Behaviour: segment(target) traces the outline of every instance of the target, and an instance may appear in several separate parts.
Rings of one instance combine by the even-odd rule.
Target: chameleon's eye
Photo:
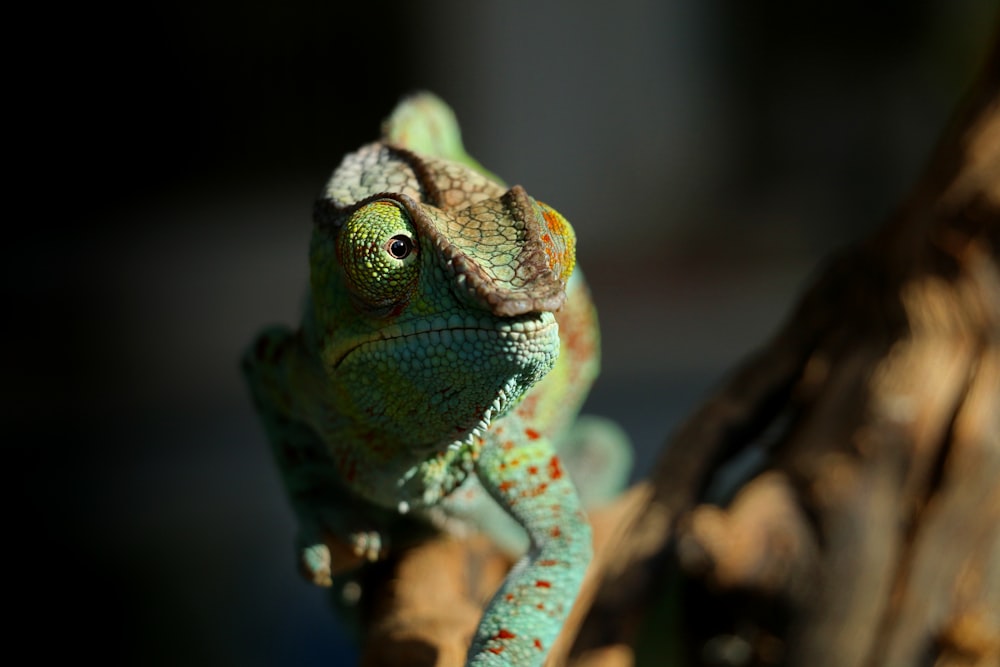
[[[408,257],[414,248],[412,239],[408,235],[399,234],[390,238],[386,245],[386,250],[390,256],[398,260],[402,260]]]
[[[405,301],[409,296],[418,275],[419,266],[416,260],[419,251],[414,228],[405,210],[396,202],[388,200],[377,200],[360,208],[352,214],[339,231],[337,239],[337,254],[352,292],[366,304],[375,308],[392,306]]]

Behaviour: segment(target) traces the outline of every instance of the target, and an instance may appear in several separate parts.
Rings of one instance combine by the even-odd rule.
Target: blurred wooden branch
[[[981,76],[942,140],[926,172],[898,213],[870,238],[832,260],[770,343],[736,370],[670,439],[651,478],[593,516],[597,554],[576,609],[549,663],[609,667],[635,664],[856,666],[895,665],[1000,665],[1000,49],[995,45]],[[407,552],[369,583],[375,601],[366,618],[365,665],[460,665],[480,607],[499,582],[507,563],[481,541],[444,538]],[[750,467],[724,499],[706,496],[721,469]]]

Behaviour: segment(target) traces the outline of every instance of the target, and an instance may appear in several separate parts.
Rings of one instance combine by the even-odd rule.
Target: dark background
[[[502,2],[239,3],[219,0],[51,10],[30,27],[10,26],[30,43],[11,62],[10,138],[28,141],[28,154],[10,159],[15,171],[5,276],[8,307],[5,404],[11,525],[7,554],[15,631],[41,663],[56,655],[101,656],[106,664],[331,665],[351,656],[321,594],[297,578],[291,545],[294,526],[236,368],[241,349],[265,322],[294,322],[304,288],[311,202],[343,153],[375,138],[380,121],[406,92],[428,88],[451,102],[464,126],[466,145],[487,167],[558,208],[573,222],[604,328],[604,371],[587,408],[619,419],[635,440],[639,475],[668,434],[729,367],[772,333],[825,255],[875,228],[907,190],[978,64],[996,20],[996,3],[985,0],[842,3],[823,9],[792,0],[743,3],[697,0],[617,3],[555,2],[542,7]]]

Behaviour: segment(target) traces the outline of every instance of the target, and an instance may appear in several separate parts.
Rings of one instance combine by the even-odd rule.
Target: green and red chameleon
[[[424,94],[404,100],[384,125],[382,139],[344,157],[318,201],[310,257],[310,290],[300,328],[273,327],[263,331],[244,356],[244,371],[298,519],[300,557],[312,581],[330,584],[330,555],[322,535],[330,532],[373,561],[396,539],[400,515],[418,515],[441,527],[458,521],[482,529],[507,548],[525,554],[486,607],[468,654],[468,665],[541,665],[576,597],[592,553],[591,534],[582,499],[605,501],[624,482],[630,461],[628,445],[618,429],[604,420],[576,416],[600,366],[597,318],[581,273],[575,270],[575,233],[556,210],[532,198],[520,186],[506,187],[465,153],[452,112],[437,98]],[[569,477],[576,463],[597,457],[601,471],[576,487]]]

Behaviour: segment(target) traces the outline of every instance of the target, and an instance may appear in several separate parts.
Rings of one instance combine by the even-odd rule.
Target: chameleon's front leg
[[[592,555],[591,530],[574,487],[549,441],[513,418],[493,433],[482,449],[477,465],[477,473],[484,487],[527,531],[532,545],[523,561],[515,566],[486,608],[469,652],[468,664],[476,666],[541,665],[563,625],[577,596],[584,574]]]
[[[349,546],[356,556],[373,561],[380,557],[386,547],[383,532],[395,514],[360,502],[344,488],[327,448],[313,429],[296,417],[293,401],[298,397],[292,389],[305,375],[301,342],[295,333],[281,327],[273,327],[262,331],[244,355],[242,369],[257,411],[271,444],[274,457],[300,525],[296,540],[300,565],[307,578],[319,585],[328,586],[332,584],[331,551],[326,542],[327,533]]]

